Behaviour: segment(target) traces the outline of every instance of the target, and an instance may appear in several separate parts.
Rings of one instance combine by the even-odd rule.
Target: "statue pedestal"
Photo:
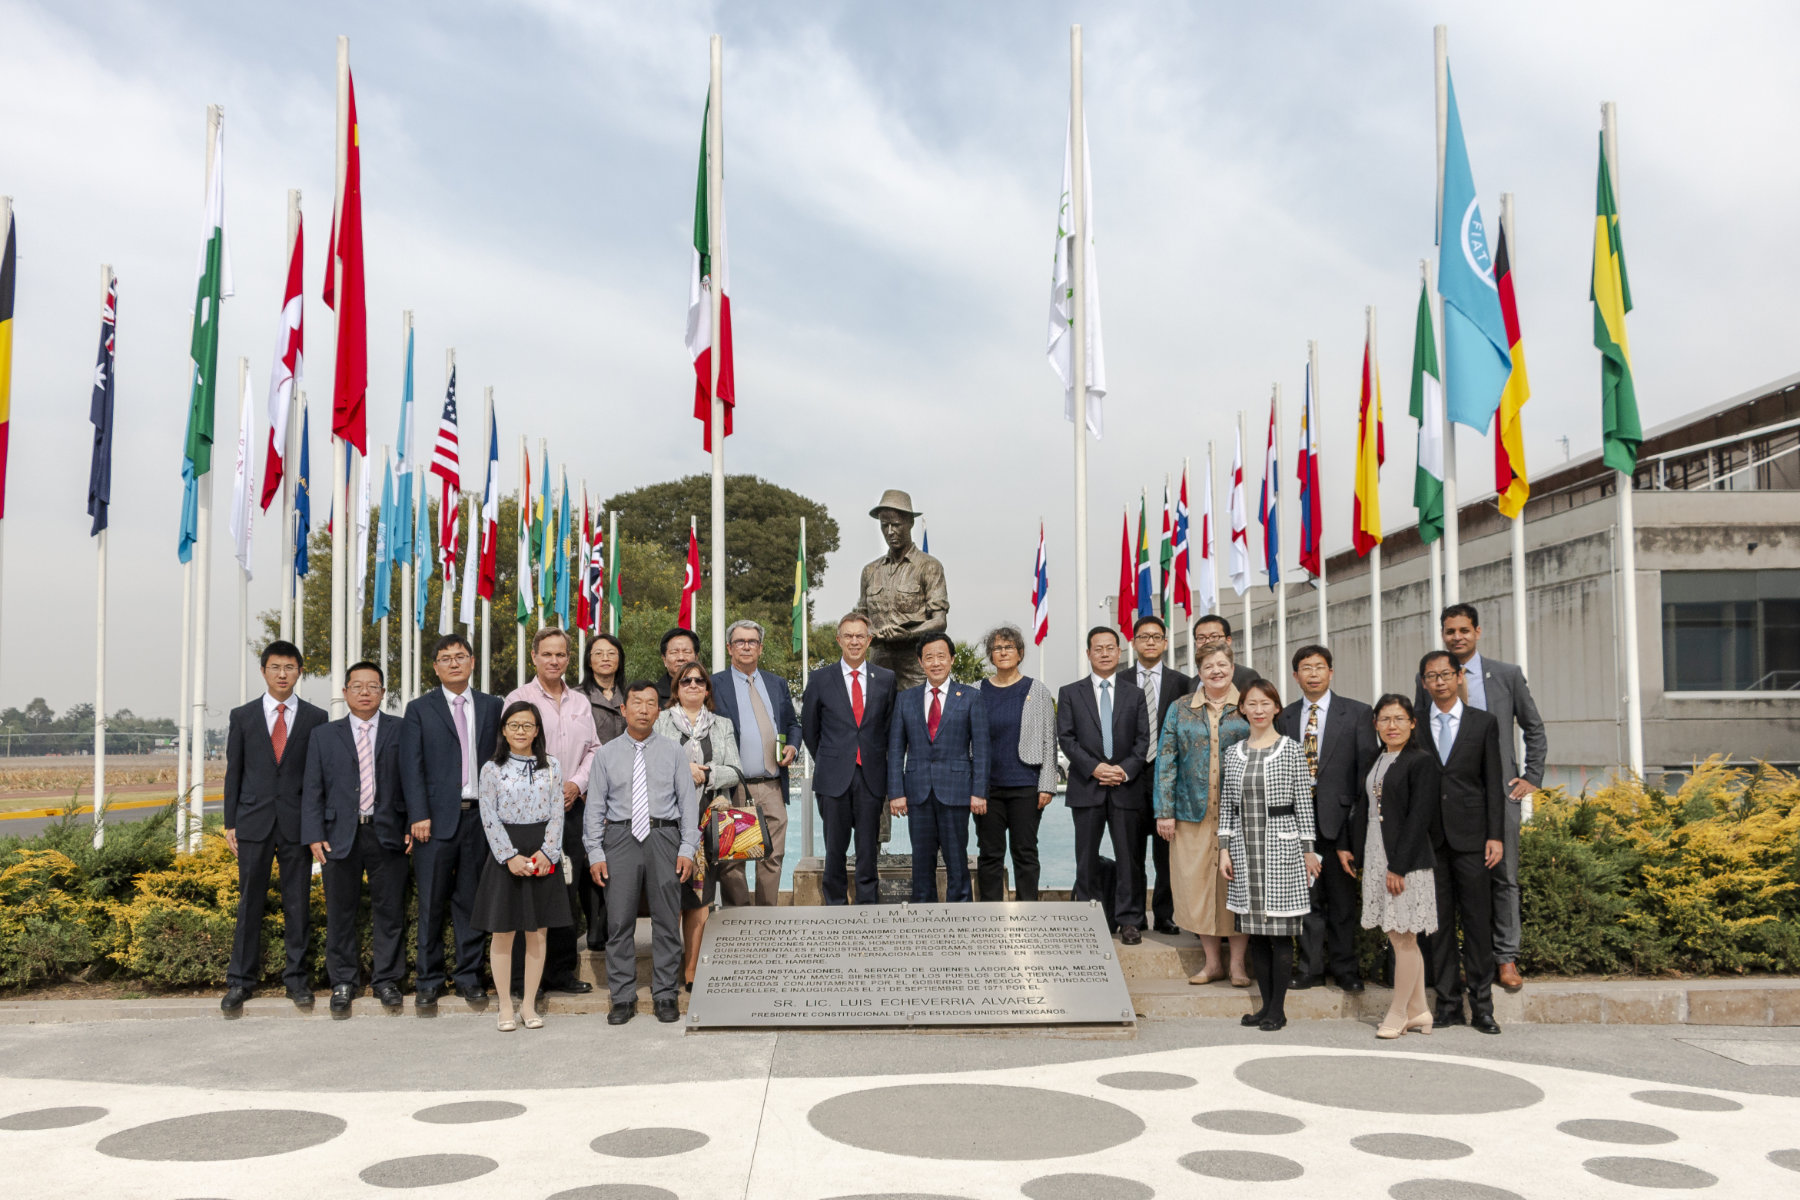
[[[884,854],[878,856],[878,872],[880,883],[880,904],[896,904],[910,900],[913,857],[909,854]],[[793,905],[823,905],[823,857],[816,856],[797,860],[793,877],[792,900]],[[852,855],[846,865],[850,903],[855,904],[855,863]],[[937,873],[937,891],[940,899],[947,894],[948,887],[945,868],[940,864]],[[972,881],[976,871],[976,859],[971,855],[968,860],[968,870]]]

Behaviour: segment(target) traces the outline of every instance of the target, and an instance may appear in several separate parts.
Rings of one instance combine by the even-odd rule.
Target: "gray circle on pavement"
[[[1069,1173],[1038,1177],[1026,1182],[1020,1190],[1030,1200],[1151,1200],[1156,1195],[1153,1188],[1138,1181],[1102,1174]]]
[[[1581,1165],[1590,1173],[1611,1181],[1645,1188],[1690,1189],[1709,1187],[1717,1182],[1716,1176],[1685,1163],[1646,1157],[1617,1156],[1588,1159]]]
[[[1241,1110],[1233,1109],[1202,1112],[1191,1118],[1197,1126],[1218,1132],[1249,1135],[1278,1135],[1296,1132],[1304,1128],[1304,1122],[1290,1115],[1254,1110]]]
[[[383,1188],[408,1188],[440,1186],[474,1179],[497,1169],[499,1163],[485,1156],[462,1154],[426,1154],[388,1160],[371,1165],[360,1172],[359,1177],[364,1183]]]
[[[18,1112],[0,1118],[0,1130],[15,1131],[34,1131],[66,1128],[88,1123],[104,1117],[108,1112],[107,1108],[90,1106],[69,1106],[48,1108]]]
[[[1767,1155],[1768,1160],[1776,1165],[1780,1166],[1792,1171],[1800,1172],[1800,1149],[1790,1149],[1774,1150]]]
[[[867,1194],[844,1195],[830,1198],[828,1200],[969,1200],[965,1197],[953,1196],[940,1194],[910,1193],[871,1193]]]
[[[1198,1080],[1186,1075],[1152,1071],[1129,1071],[1108,1074],[1098,1077],[1098,1082],[1106,1086],[1123,1090],[1151,1091],[1180,1090],[1196,1086]]]
[[[674,1127],[643,1127],[622,1129],[594,1138],[590,1145],[595,1152],[615,1157],[632,1158],[647,1158],[671,1156],[688,1152],[709,1143],[709,1136],[698,1131]]]
[[[1243,1083],[1263,1092],[1328,1107],[1368,1112],[1455,1115],[1489,1113],[1529,1107],[1543,1100],[1543,1091],[1527,1081],[1500,1071],[1453,1062],[1374,1055],[1297,1055],[1256,1059],[1238,1065],[1234,1074]]]
[[[414,1113],[412,1118],[423,1123],[444,1124],[456,1124],[477,1123],[503,1120],[524,1114],[527,1110],[524,1105],[503,1101],[464,1101],[431,1106]]]
[[[982,1161],[1024,1161],[1059,1158],[1096,1152],[1130,1141],[1144,1132],[1144,1122],[1131,1111],[1106,1101],[1045,1088],[976,1084],[916,1084],[863,1089],[822,1101],[811,1109],[807,1120],[825,1137],[863,1149],[918,1158]]]
[[[1406,1181],[1393,1185],[1387,1193],[1393,1200],[1525,1200],[1518,1193],[1484,1184],[1463,1180],[1426,1178]]]
[[[1304,1169],[1300,1163],[1282,1156],[1258,1152],[1234,1150],[1193,1151],[1177,1160],[1181,1166],[1200,1175],[1235,1181],[1269,1182],[1290,1180],[1302,1176]]]
[[[1661,1107],[1691,1111],[1709,1111],[1716,1112],[1739,1111],[1744,1107],[1740,1102],[1729,1098],[1705,1093],[1675,1090],[1652,1089],[1631,1093],[1632,1098],[1641,1102]]]
[[[662,1188],[635,1184],[600,1184],[580,1187],[559,1192],[552,1195],[548,1200],[680,1200],[676,1193]]]
[[[194,1162],[225,1161],[283,1154],[322,1144],[342,1134],[348,1123],[336,1116],[303,1110],[269,1109],[244,1109],[219,1111],[166,1119],[128,1129],[103,1138],[96,1147],[98,1152],[112,1157],[144,1161]]]
[[[1678,1140],[1674,1132],[1655,1125],[1628,1121],[1604,1119],[1577,1119],[1559,1123],[1556,1129],[1568,1135],[1590,1141],[1632,1145],[1659,1145]]]
[[[1465,1157],[1473,1153],[1472,1147],[1456,1140],[1409,1133],[1376,1133],[1354,1137],[1350,1144],[1360,1151],[1383,1157],[1412,1160],[1447,1160]]]

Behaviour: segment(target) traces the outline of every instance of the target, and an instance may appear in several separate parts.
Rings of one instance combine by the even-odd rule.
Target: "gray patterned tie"
[[[1148,718],[1149,752],[1148,757],[1152,759],[1156,758],[1159,736],[1159,714],[1160,671],[1153,669],[1140,669],[1140,679],[1146,698]]]
[[[645,841],[650,830],[649,794],[644,746],[645,742],[635,742],[635,753],[632,782],[632,797],[631,826],[633,837],[640,843]]]
[[[1113,706],[1111,690],[1111,680],[1102,680],[1100,685],[1099,715],[1103,741],[1103,758],[1110,759],[1113,755]]]

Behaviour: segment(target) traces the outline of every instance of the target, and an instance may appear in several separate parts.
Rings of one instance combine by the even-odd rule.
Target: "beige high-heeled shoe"
[[[1433,1032],[1434,1018],[1432,1012],[1428,1011],[1409,1019],[1402,1028],[1402,1032],[1415,1032],[1425,1035],[1429,1035]]]
[[[1406,1030],[1406,1025],[1392,1026],[1382,1024],[1376,1029],[1375,1035],[1378,1039],[1387,1040],[1396,1040],[1402,1037]]]

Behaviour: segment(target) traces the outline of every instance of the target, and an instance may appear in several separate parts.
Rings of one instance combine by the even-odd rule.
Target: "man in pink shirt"
[[[576,883],[589,871],[585,851],[581,845],[586,793],[591,763],[599,742],[588,697],[564,682],[572,651],[568,635],[557,627],[541,628],[533,638],[532,655],[535,677],[505,696],[506,705],[526,700],[537,708],[548,754],[555,758],[562,772],[565,814],[564,851],[571,913],[581,912]],[[543,990],[581,995],[592,990],[592,985],[578,976],[577,928],[573,924],[548,931]]]

